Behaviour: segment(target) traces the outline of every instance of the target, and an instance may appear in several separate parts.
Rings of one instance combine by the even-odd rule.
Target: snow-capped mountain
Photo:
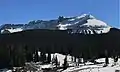
[[[46,21],[40,20],[34,21],[28,22],[30,23],[23,25],[25,24],[21,25],[8,25],[10,26],[3,25],[0,27],[1,31],[1,33],[6,33],[3,31],[7,31],[6,30],[10,32],[10,33],[17,32],[25,30],[34,29],[50,29],[57,30],[55,29],[60,30],[70,30],[69,33],[77,33],[90,34],[94,34],[94,33],[98,34],[105,33],[109,32],[110,28],[113,28],[111,27],[104,22],[95,18],[95,17],[89,14],[83,14],[83,15],[71,17],[68,18],[64,17],[59,17],[58,19]]]
[[[18,32],[23,30],[23,26],[25,25],[21,24],[15,24],[17,25],[11,24],[3,24],[5,25],[1,25],[0,28],[1,33],[11,33]]]
[[[88,14],[84,14],[80,16],[73,17],[70,19],[66,20],[62,22],[61,21],[59,25],[57,25],[60,30],[72,29],[72,33],[78,33],[91,34],[98,33],[96,34],[105,33],[109,32],[109,31],[111,27],[107,25],[107,24],[102,21],[97,19],[93,16]]]
[[[21,28],[17,28],[13,29],[15,28],[11,28],[7,29],[1,30],[1,33],[5,33],[5,32],[9,33],[20,32],[18,31],[23,31],[23,29]]]

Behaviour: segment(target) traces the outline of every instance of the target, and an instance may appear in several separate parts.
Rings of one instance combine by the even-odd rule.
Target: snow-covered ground
[[[68,64],[72,67],[68,67],[66,70],[60,69],[56,70],[62,72],[116,72],[114,71],[118,70],[118,72],[120,72],[120,57],[116,63],[113,62],[115,61],[111,58],[109,58],[109,62],[108,66],[104,67],[103,67],[105,64],[105,58],[96,59],[95,61],[103,64],[95,64],[91,62],[89,62],[89,61],[84,64],[80,63],[82,64],[79,64],[79,66],[76,66],[75,62],[74,62],[70,59],[72,59],[72,56],[68,55],[67,56],[67,60]],[[51,69],[55,67],[55,65],[49,64],[42,64],[39,62],[36,63],[32,62],[31,63],[27,63],[27,65],[30,69],[31,68],[38,70],[36,72],[42,71],[42,69],[51,68]],[[60,61],[60,66],[61,68],[64,62],[65,55],[64,55],[57,53],[53,53],[55,54],[51,54],[51,61],[53,57],[57,56],[58,60],[59,63]],[[10,70],[2,69],[4,70],[0,72],[13,72]],[[39,53],[40,55],[40,52]],[[76,60],[77,62],[77,59]]]
[[[64,62],[65,55],[60,54],[58,53],[54,53],[56,54],[51,54],[51,61],[53,57],[54,56],[52,55],[57,56],[58,60],[59,63],[60,61],[60,65],[61,67]],[[73,56],[67,55],[67,61],[70,62],[71,61],[71,57]]]
[[[118,70],[118,72],[120,72],[120,59],[117,60],[119,61],[117,61],[115,66],[111,66],[114,64],[114,60],[111,58],[109,58],[109,63],[107,67],[103,67],[103,66],[105,62],[105,58],[99,58],[101,59],[96,59],[96,62],[102,62],[103,64],[89,65],[90,64],[87,65],[79,66],[67,68],[67,69],[62,72],[116,72],[114,71]]]
[[[115,72],[115,70],[119,70],[120,72],[120,65],[118,68],[117,66],[113,67],[104,67],[96,65],[91,65],[87,66],[77,67],[72,67],[67,69],[61,72]]]
[[[0,69],[0,72],[12,72],[12,70],[4,69]]]
[[[84,64],[78,64],[81,66],[75,66],[75,64],[76,63],[72,62],[71,58],[73,57],[69,55],[67,55],[67,60],[69,64],[70,65],[74,67],[70,67],[63,71],[61,72],[115,72],[115,70],[120,70],[120,59],[117,60],[119,61],[117,61],[115,66],[111,66],[115,64],[113,59],[111,58],[109,58],[109,63],[107,67],[103,67],[105,63],[105,58],[96,59],[95,61],[103,64],[95,64],[91,62],[86,62],[84,66]],[[51,54],[51,58],[52,60],[53,56],[57,56],[59,63],[60,61],[60,65],[61,67],[64,62],[65,55],[60,54],[58,53],[54,53],[56,54]],[[50,64],[46,65],[41,65],[42,68],[49,68],[54,67]],[[77,59],[76,60],[77,62]]]

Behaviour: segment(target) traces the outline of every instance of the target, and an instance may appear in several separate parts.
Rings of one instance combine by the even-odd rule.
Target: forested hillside
[[[108,56],[120,55],[120,30],[115,28],[111,28],[111,29],[108,33],[98,34],[88,34],[88,35],[76,33],[72,34],[70,32],[69,34],[67,30],[48,30],[44,29],[28,30],[20,32],[8,34],[1,34],[0,37],[0,68],[8,67],[13,66],[22,66],[27,61],[31,61],[33,60],[32,55],[36,52],[40,51],[44,53],[56,53],[67,54],[65,55],[70,54],[73,56],[78,57],[82,57],[85,59],[90,59],[94,58],[103,57],[105,56],[105,51],[109,52],[108,53]]]

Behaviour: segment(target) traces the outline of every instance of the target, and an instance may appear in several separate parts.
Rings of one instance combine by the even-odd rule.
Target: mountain
[[[95,17],[89,14],[83,14],[83,15],[71,17],[67,17],[59,16],[59,18],[58,19],[45,21],[41,20],[31,21],[27,24],[7,24],[0,26],[1,33],[6,33],[6,29],[7,31],[7,33],[11,33],[16,32],[27,30],[36,29],[47,29],[52,30],[50,29],[55,30],[71,30],[67,32],[72,33],[78,33],[89,34],[93,34],[97,33],[98,34],[105,33],[109,32],[110,28],[113,28],[104,22],[95,18]]]
[[[1,25],[0,28],[1,33],[9,33],[18,32],[24,30],[21,28],[25,25],[23,24],[3,24],[5,25]]]
[[[60,23],[58,26],[60,30],[72,29],[71,30],[73,31],[70,33],[77,33],[92,34],[97,33],[98,34],[105,33],[109,32],[110,28],[113,28],[111,27],[102,21],[97,19],[93,16],[88,14],[82,14],[84,15],[73,17],[71,17],[71,18],[61,22]]]

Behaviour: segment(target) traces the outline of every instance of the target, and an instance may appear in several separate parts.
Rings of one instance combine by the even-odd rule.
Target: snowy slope
[[[10,32],[11,33],[23,31],[23,29],[22,28],[18,28],[12,29],[14,28],[8,28],[10,29],[5,29],[1,30],[1,33],[5,33],[3,32],[6,31],[6,30]]]
[[[88,14],[84,14],[80,16],[73,17],[70,19],[66,20],[62,22],[58,25],[57,25],[60,30],[72,29],[73,30],[72,33],[77,33],[75,32],[79,33],[90,34],[94,34],[95,31],[97,34],[105,33],[109,32],[109,31],[111,27],[109,26],[104,22],[95,18],[94,16]]]

